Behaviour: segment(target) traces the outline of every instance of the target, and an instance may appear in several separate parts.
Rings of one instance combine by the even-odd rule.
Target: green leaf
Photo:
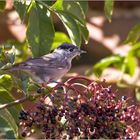
[[[4,0],[0,1],[0,11],[3,11],[5,7],[6,3],[6,2],[7,1]]]
[[[9,91],[1,87],[0,88],[0,98],[1,96],[0,100],[0,104],[2,104],[14,101],[14,97],[11,95]]]
[[[39,4],[38,4],[33,1],[32,0],[32,4],[29,16],[28,26],[27,31],[27,38],[28,42],[31,47],[32,52],[34,57],[42,56],[43,55],[47,54],[50,50],[53,41],[54,33],[54,29],[50,15],[50,12],[44,6],[40,7]]]
[[[83,39],[84,37],[85,43],[86,44],[87,44],[89,39],[89,32],[86,26],[86,24],[83,26],[79,24],[80,29]]]
[[[67,35],[65,33],[61,32],[55,32],[55,35],[53,44],[51,49],[53,50],[54,49],[62,43],[64,42],[71,43],[71,41]]]
[[[85,23],[85,15],[82,9],[83,8],[81,8],[79,3],[75,1],[66,1],[66,0],[63,2],[63,6],[64,10],[65,11],[73,15],[73,17],[79,21],[79,24],[80,22],[83,26]]]
[[[81,42],[81,37],[79,28],[76,22],[68,13],[60,11],[57,11],[57,13],[59,17],[62,21],[67,30],[71,40],[73,44],[79,46],[80,48]]]
[[[131,48],[128,53],[129,53],[129,55],[137,56],[140,57],[139,52],[140,54],[140,43],[135,43],[137,44],[134,44]]]
[[[56,11],[60,11],[67,12],[68,15],[72,15],[74,18],[74,19],[78,20],[80,24],[84,25],[85,23],[85,15],[83,10],[80,6],[80,4],[76,1],[71,1],[61,0],[57,0],[56,2],[52,7],[52,9]]]
[[[15,53],[7,53],[6,56],[7,54],[7,58],[10,63],[13,64],[15,60]]]
[[[130,74],[128,75],[133,76],[135,72],[136,64],[136,60],[134,56],[132,55],[127,54],[129,55],[125,57],[124,63],[125,67],[125,71],[123,72]]]
[[[140,38],[140,24],[135,25],[133,28],[132,28],[128,34],[128,35],[125,41],[124,42],[124,43],[129,44],[135,44]]]
[[[85,14],[86,14],[88,7],[88,1],[84,1],[80,0],[82,1],[76,0],[80,5],[80,6],[82,9],[84,13]]]
[[[94,65],[93,70],[97,76],[100,76],[105,68],[106,68],[111,65],[115,63],[119,63],[122,62],[123,58],[124,57],[117,55],[113,55],[115,56],[111,56],[103,59],[96,64]]]
[[[105,0],[104,8],[105,14],[109,21],[110,23],[111,21],[111,19],[113,12],[114,1],[112,0]]]
[[[62,14],[62,16],[65,16],[65,19],[67,15],[67,20],[70,16],[72,20],[73,19],[74,20],[69,22],[76,22],[76,23],[79,27],[80,33],[79,39],[80,38],[81,34],[84,39],[86,44],[87,44],[88,40],[88,31],[86,26],[85,19],[86,18],[85,13],[87,9],[87,2],[74,0],[70,1],[62,0],[57,0],[55,4],[52,7],[53,10],[58,13]],[[69,27],[69,30],[66,24],[65,26],[70,36],[71,40],[75,40],[71,38],[72,36],[70,32],[74,32],[72,28]],[[73,43],[76,41],[72,41]],[[69,21],[69,20],[67,21],[68,23]],[[81,42],[80,39],[79,42]],[[61,19],[62,21],[62,18]]]
[[[6,74],[4,75],[0,75],[0,89],[2,87],[8,90],[12,90],[11,89],[13,85],[11,84],[13,84],[12,81],[11,76]]]
[[[25,73],[21,73],[20,77],[21,81],[21,87],[24,92],[27,93],[28,88],[29,76]]]
[[[0,104],[4,104],[15,101],[15,99],[9,91],[1,87],[0,88]],[[22,105],[14,105],[16,106],[11,107],[8,109],[12,115],[15,120],[19,119],[18,118],[18,114],[22,107],[20,106]]]
[[[0,67],[2,67],[9,63],[14,63],[15,59],[15,53],[11,52],[11,53],[6,52],[3,47],[2,49],[1,47],[0,52]]]
[[[13,117],[10,112],[6,109],[4,109],[0,111],[1,113],[0,112],[0,117],[2,117],[8,124],[12,129],[14,133],[16,138],[18,138],[19,134],[18,133],[18,127]]]
[[[51,8],[54,10],[58,9],[56,10],[60,9],[58,10],[63,10],[63,1],[65,0],[57,0],[52,6]]]
[[[2,118],[0,118],[0,131],[1,129],[0,134],[0,138],[3,139],[1,138],[5,139],[6,136],[6,139],[13,139],[17,138],[14,136],[14,132],[13,131],[9,126],[6,121]],[[2,136],[1,137],[1,135],[2,135]]]
[[[46,1],[41,1],[44,3],[48,5],[48,6],[52,6],[53,5],[55,1],[48,0]],[[39,0],[38,2],[40,2]],[[61,0],[61,1],[62,1],[63,0]]]
[[[38,89],[39,87],[40,89],[39,85],[38,85],[35,83],[30,83],[28,87],[28,92],[36,92]]]
[[[20,2],[22,1],[14,0],[14,6],[19,15],[22,21],[24,18],[25,18],[27,6],[26,7],[26,2],[24,1]]]
[[[136,98],[140,103],[140,91],[139,91],[137,92],[136,93]]]

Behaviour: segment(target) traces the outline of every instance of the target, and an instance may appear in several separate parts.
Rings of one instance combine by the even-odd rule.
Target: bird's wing
[[[10,68],[4,69],[7,70],[11,70],[9,71],[16,70],[26,70],[37,69],[35,70],[42,68],[49,68],[49,69],[53,68],[51,69],[56,68],[62,68],[65,66],[61,63],[57,63],[58,60],[57,59],[52,56],[54,55],[48,55],[38,58],[31,58],[23,62],[19,63],[18,63],[14,65]]]

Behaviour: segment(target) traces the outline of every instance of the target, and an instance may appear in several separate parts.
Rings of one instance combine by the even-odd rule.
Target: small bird
[[[68,43],[62,43],[61,45],[56,48],[53,52],[38,58],[31,58],[23,62],[19,63],[16,64],[9,68],[4,69],[4,70],[9,71],[22,71],[26,72],[30,76],[32,80],[40,84],[46,84],[57,81],[57,80],[61,78],[70,70],[71,66],[72,59],[81,54],[86,52],[80,49],[76,46]]]

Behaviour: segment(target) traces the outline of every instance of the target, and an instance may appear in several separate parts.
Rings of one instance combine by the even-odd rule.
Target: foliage
[[[140,56],[140,43],[138,42],[136,42],[137,39],[138,41],[138,30],[137,32],[135,26],[132,31],[131,30],[129,34],[128,33],[128,37],[125,42],[133,44],[132,45],[132,46],[130,50],[128,52],[126,56],[114,55],[104,58],[99,62],[96,64],[95,64],[93,68],[89,73],[92,73],[93,71],[98,74],[97,75],[97,76],[101,76],[102,73],[104,69],[110,66],[113,66],[120,69],[123,73],[129,74],[130,76],[134,76],[136,67],[137,65],[136,61]],[[134,35],[135,34],[136,37],[135,38],[136,40],[134,40]],[[133,36],[132,34],[133,31]]]
[[[68,1],[58,0],[54,3],[52,1],[51,6],[49,1],[38,1],[32,0],[28,5],[26,1],[22,2],[18,1],[14,1],[14,5],[22,20],[26,20],[28,18],[27,39],[28,42],[31,47],[31,50],[34,57],[40,56],[44,55],[49,52],[53,43],[55,33],[53,21],[52,14],[54,14],[59,17],[62,22],[66,28],[72,42],[74,44],[80,47],[81,43],[82,35],[86,43],[88,40],[88,33],[87,28],[85,22],[85,17],[87,6],[87,2],[85,2],[85,7],[82,3],[82,7],[79,1]],[[62,40],[64,41],[62,42],[66,41],[68,40]],[[35,21],[36,18],[36,23]]]
[[[125,42],[126,43],[128,43],[134,45],[140,38],[140,24],[138,24],[134,26],[129,33]]]
[[[3,11],[5,7],[6,2],[5,1],[1,1],[0,6],[0,11]]]
[[[94,66],[93,69],[94,73],[98,76],[100,76],[102,74],[103,70],[110,66],[111,65],[118,63],[116,64],[120,65],[124,60],[124,57],[122,57],[118,55],[113,55],[115,56],[111,56],[103,59]],[[92,71],[92,70],[88,73],[89,75]]]
[[[112,0],[105,0],[105,3],[104,8],[105,14],[109,21],[110,22],[111,22],[111,18],[113,13],[114,1]]]

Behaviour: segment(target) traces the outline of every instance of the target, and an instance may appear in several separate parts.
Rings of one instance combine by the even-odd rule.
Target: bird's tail
[[[12,71],[16,71],[20,69],[16,67],[12,67],[10,68],[5,68],[0,70],[5,71],[10,71],[8,72]]]
[[[5,74],[10,74],[15,72],[19,70],[15,68],[3,68],[1,69],[0,70],[0,75]]]
[[[11,71],[17,71],[22,69],[20,67],[19,69],[19,64],[18,63],[14,65],[13,65],[10,67],[3,68],[0,70],[5,71],[9,72],[8,71],[10,72]]]

